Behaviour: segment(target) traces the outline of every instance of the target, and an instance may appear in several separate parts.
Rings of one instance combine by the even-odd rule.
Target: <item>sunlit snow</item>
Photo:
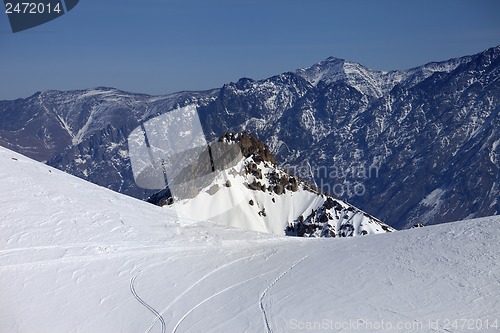
[[[241,230],[205,222],[181,220],[170,211],[113,192],[68,175],[6,149],[0,147],[0,222],[0,332],[7,332],[283,332],[319,332],[350,331],[353,324],[361,332],[471,332],[466,327],[451,328],[450,320],[473,320],[475,325],[482,325],[481,332],[498,332],[493,326],[500,314],[500,217],[493,217],[421,228],[387,234],[343,239],[302,239]]]

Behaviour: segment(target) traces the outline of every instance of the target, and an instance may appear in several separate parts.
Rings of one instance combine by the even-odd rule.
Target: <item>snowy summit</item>
[[[152,196],[148,201],[161,205],[170,204],[180,215],[199,220],[209,220],[234,227],[280,235],[286,235],[313,237],[347,237],[390,232],[395,230],[374,217],[349,204],[326,193],[321,193],[313,186],[286,170],[277,166],[275,158],[266,145],[247,132],[239,133],[228,132],[218,140],[218,144],[225,144],[228,150],[234,150],[233,146],[241,152],[238,160],[214,174],[212,181],[204,184],[202,189],[189,189],[189,198],[180,200],[167,189]],[[200,174],[199,168],[207,164],[198,162],[195,171]],[[192,172],[184,176],[191,180],[196,177]],[[212,145],[212,151],[219,146]]]

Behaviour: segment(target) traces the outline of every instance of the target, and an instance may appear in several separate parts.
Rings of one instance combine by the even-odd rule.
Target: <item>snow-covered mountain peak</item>
[[[295,72],[298,75],[302,77],[312,85],[315,86],[321,81],[331,82],[335,82],[339,80],[345,79],[344,64],[346,60],[333,57],[329,57],[323,61],[319,62],[308,68],[300,69]]]
[[[308,68],[296,70],[296,74],[307,80],[311,85],[316,86],[319,82],[323,82],[327,84],[338,82],[343,82],[355,88],[364,94],[375,97],[381,97],[386,91],[383,77],[388,73],[384,72],[371,70],[357,63],[344,60],[332,57],[330,57],[325,60],[318,63]]]
[[[238,145],[242,154],[242,160],[225,169],[215,172],[211,182],[206,184],[193,195],[194,188],[189,188],[190,198],[180,198],[175,195],[175,191],[164,190],[151,197],[149,201],[161,205],[170,205],[179,215],[200,220],[210,220],[214,222],[244,229],[281,235],[316,237],[345,237],[390,232],[394,229],[355,207],[328,194],[320,192],[314,187],[288,171],[277,166],[275,158],[266,145],[248,133],[226,133],[218,141],[230,145]],[[200,170],[197,166],[191,170]],[[192,174],[190,178],[197,176]]]
[[[470,61],[472,57],[465,57],[452,59],[440,62],[432,62],[422,66],[406,70],[382,71],[369,69],[361,64],[333,57],[330,57],[310,67],[298,70],[294,73],[303,78],[313,86],[317,86],[321,82],[328,84],[339,82],[345,83],[355,88],[362,93],[377,98],[381,97],[389,93],[397,84],[404,83],[408,86],[412,86],[424,80],[437,72],[448,73],[454,70],[460,65]],[[494,58],[494,54],[499,52],[497,47],[489,50],[492,55],[491,58]]]

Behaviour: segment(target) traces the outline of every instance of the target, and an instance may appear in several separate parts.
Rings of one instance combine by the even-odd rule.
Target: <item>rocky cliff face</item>
[[[499,213],[500,135],[499,103],[500,89],[500,46],[478,54],[437,63],[432,63],[406,71],[380,72],[340,59],[330,58],[308,68],[275,76],[261,81],[244,79],[207,92],[185,92],[164,96],[150,96],[127,93],[107,88],[79,91],[38,93],[26,99],[0,102],[0,144],[41,160],[68,172],[118,191],[141,198],[148,197],[152,193],[139,188],[134,183],[127,154],[126,136],[140,123],[180,106],[196,104],[206,138],[213,141],[227,131],[254,133],[268,145],[279,164],[284,165],[294,174],[315,184],[319,188],[356,205],[398,228],[408,227],[416,223],[432,224]]]

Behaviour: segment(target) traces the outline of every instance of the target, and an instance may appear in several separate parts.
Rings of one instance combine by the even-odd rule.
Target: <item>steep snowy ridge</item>
[[[311,85],[316,86],[321,82],[328,84],[339,82],[344,82],[354,87],[359,91],[367,95],[379,98],[388,91],[386,85],[384,78],[386,73],[377,71],[372,71],[359,64],[331,57],[308,68],[297,70],[295,73],[308,81]]]
[[[278,235],[288,235],[310,237],[349,237],[390,232],[396,230],[355,207],[325,193],[321,193],[313,186],[276,165],[275,159],[270,152],[267,146],[246,132],[241,133],[226,133],[219,141],[229,145],[238,145],[243,154],[242,159],[234,166],[218,172],[211,183],[198,190],[198,194],[191,198],[179,199],[169,191],[164,190],[151,197],[149,201],[164,206],[168,203],[179,215],[199,220],[210,220],[217,223],[255,231],[271,233]]]
[[[339,331],[344,327],[354,327],[361,332],[446,332],[463,333],[473,331],[496,333],[499,329],[500,247],[500,216],[421,228],[381,235],[330,240],[282,237],[182,219],[162,208],[117,193],[81,180],[4,148],[0,147],[0,293],[0,327],[2,332],[30,333],[35,332],[67,333],[200,332],[310,332]]]

